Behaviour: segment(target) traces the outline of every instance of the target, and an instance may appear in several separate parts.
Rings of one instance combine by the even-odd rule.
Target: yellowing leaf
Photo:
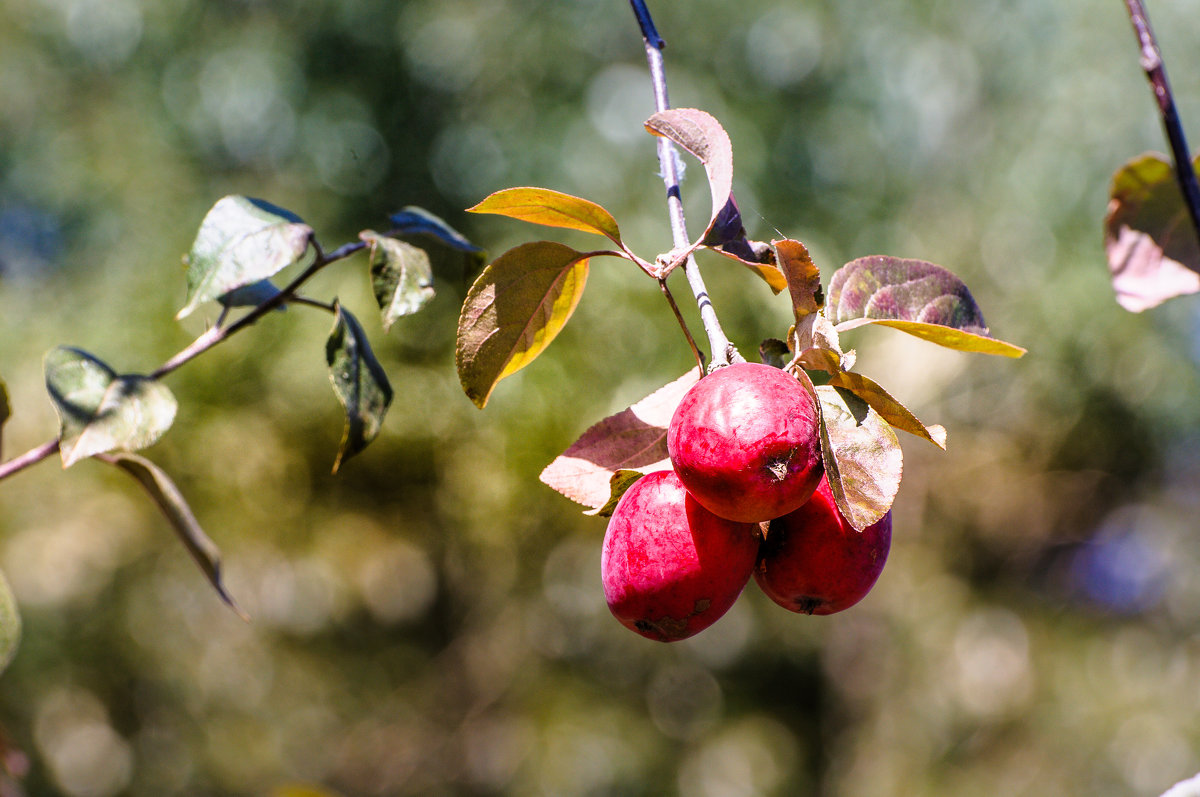
[[[461,384],[468,397],[480,408],[484,407],[497,382],[531,363],[559,333],[574,311],[585,287],[589,260],[572,248],[554,242],[540,241],[515,247],[502,255],[485,269],[468,292],[459,320],[456,353],[456,363]]]
[[[619,245],[621,240],[617,223],[610,213],[599,205],[588,200],[548,189],[533,187],[517,187],[503,190],[490,195],[468,211],[501,215],[547,226],[570,229],[604,235]]]
[[[824,306],[824,297],[821,286],[819,270],[813,262],[806,247],[799,241],[784,239],[770,242],[776,254],[776,263],[786,280],[790,295],[797,324],[806,316],[817,312]]]
[[[858,373],[844,371],[833,375],[829,382],[831,386],[845,388],[863,400],[894,428],[905,431],[927,440],[944,450],[946,446],[946,429],[939,425],[926,426],[909,410],[873,380]]]
[[[858,319],[838,324],[835,328],[840,332],[871,324],[895,328],[914,336],[953,349],[968,352],[988,354],[1016,358],[1020,358],[1026,353],[1026,349],[992,337],[936,324],[890,319],[871,319]]]

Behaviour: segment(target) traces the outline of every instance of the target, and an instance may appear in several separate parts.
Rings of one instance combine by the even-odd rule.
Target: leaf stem
[[[312,263],[299,275],[276,294],[255,307],[228,327],[217,326],[208,330],[161,366],[149,374],[149,378],[157,379],[166,375],[245,328],[253,324],[270,311],[286,303],[297,299],[296,291],[319,271],[332,263],[345,258],[367,247],[363,241],[347,243],[327,254],[323,252],[316,240],[312,238],[311,242],[316,255]]]
[[[666,278],[661,278],[658,280],[661,289],[679,324],[696,358],[701,374],[705,373],[705,366],[703,353],[699,350],[691,333],[666,283]]]
[[[5,479],[45,459],[59,451],[60,443],[59,437],[54,439],[7,461],[0,465],[0,480]]]
[[[682,268],[696,301],[712,353],[712,366],[717,367],[744,360],[722,330],[694,256],[689,255]],[[680,190],[679,156],[674,144],[664,137],[657,137],[658,158],[665,186],[674,247],[685,250],[690,244]],[[654,91],[656,110],[660,112],[670,109],[662,51],[666,44],[658,34],[644,0],[629,0],[642,32],[650,75]]]
[[[1164,61],[1145,9],[1142,0],[1125,0],[1131,22],[1141,50],[1140,63],[1152,88],[1172,154],[1176,177],[1195,232],[1200,240],[1200,187],[1182,125],[1168,80]]]

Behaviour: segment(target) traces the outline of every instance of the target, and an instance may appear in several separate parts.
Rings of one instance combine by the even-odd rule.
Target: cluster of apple
[[[731,607],[752,576],[770,599],[791,611],[827,615],[856,604],[872,588],[884,565],[891,541],[891,512],[865,531],[857,532],[836,507],[822,464],[818,409],[811,393],[793,375],[768,365],[741,363],[721,368],[697,382],[675,409],[668,431],[668,449],[673,470],[654,471],[635,482],[620,499],[607,527],[602,554],[603,585],[609,608],[621,624],[650,639],[672,641],[689,637],[710,626]]]

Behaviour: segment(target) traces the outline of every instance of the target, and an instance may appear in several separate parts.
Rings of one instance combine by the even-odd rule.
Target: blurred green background
[[[174,429],[146,454],[173,474],[225,556],[227,586],[254,620],[246,625],[221,604],[135,483],[94,461],[62,473],[53,459],[0,485],[0,558],[26,619],[23,646],[0,682],[0,722],[25,795],[273,795],[293,783],[340,795],[822,795],[1154,795],[1200,769],[1200,453],[1200,300],[1182,298],[1139,317],[1121,311],[1111,296],[1100,238],[1110,173],[1163,138],[1122,3],[1081,0],[693,1],[650,5],[665,39],[672,101],[716,114],[733,137],[737,194],[753,238],[787,235],[806,241],[826,276],[850,258],[883,252],[947,265],[971,285],[996,335],[1031,349],[1020,362],[947,352],[886,329],[852,333],[862,368],[925,419],[949,427],[948,453],[908,437],[891,560],[873,593],[846,614],[814,619],[781,611],[751,585],[727,617],[695,639],[667,647],[630,634],[609,617],[598,580],[602,523],[536,481],[539,471],[589,425],[686,371],[690,356],[656,288],[625,263],[599,260],[575,319],[544,357],[499,387],[483,413],[461,394],[453,366],[453,331],[465,275],[438,274],[436,300],[385,335],[375,322],[362,259],[321,275],[309,293],[341,300],[363,319],[398,394],[378,442],[330,476],[342,419],[322,362],[329,317],[300,308],[270,317],[167,379],[182,403]],[[15,408],[3,440],[8,457],[51,439],[58,427],[42,384],[41,357],[56,344],[80,345],[123,371],[146,372],[186,345],[216,313],[172,320],[185,295],[181,261],[207,208],[225,193],[257,195],[302,215],[328,250],[412,203],[439,214],[494,254],[539,236],[587,246],[585,237],[462,212],[492,190],[531,183],[586,196],[607,206],[645,257],[671,247],[652,140],[640,127],[653,108],[640,38],[627,4],[613,0],[296,0],[3,0],[0,18],[0,366]],[[788,326],[789,304],[725,261],[704,261],[712,296],[730,335],[746,354]],[[1185,118],[1200,137],[1200,36],[1191,2],[1163,0],[1150,5]],[[684,192],[695,223],[707,210],[707,189],[694,162]]]

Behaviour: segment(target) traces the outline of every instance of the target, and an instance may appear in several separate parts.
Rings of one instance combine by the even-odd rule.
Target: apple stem
[[[1164,61],[1155,36],[1151,28],[1142,0],[1126,0],[1131,22],[1141,50],[1140,63],[1151,85],[1162,118],[1162,122],[1172,153],[1176,177],[1195,232],[1200,239],[1200,185],[1191,159],[1190,152],[1168,80]],[[1189,265],[1193,270],[1200,271],[1196,266]]]
[[[690,253],[682,268],[696,301],[712,353],[710,369],[745,361],[723,331],[694,257]],[[678,249],[688,248],[690,244],[681,197],[679,170],[679,155],[672,142],[664,137],[657,137],[657,150],[661,173],[665,186],[674,247]],[[670,109],[662,51],[666,42],[659,36],[644,0],[629,0],[642,32],[655,99],[656,110],[661,112]],[[688,334],[691,345],[696,346]]]

